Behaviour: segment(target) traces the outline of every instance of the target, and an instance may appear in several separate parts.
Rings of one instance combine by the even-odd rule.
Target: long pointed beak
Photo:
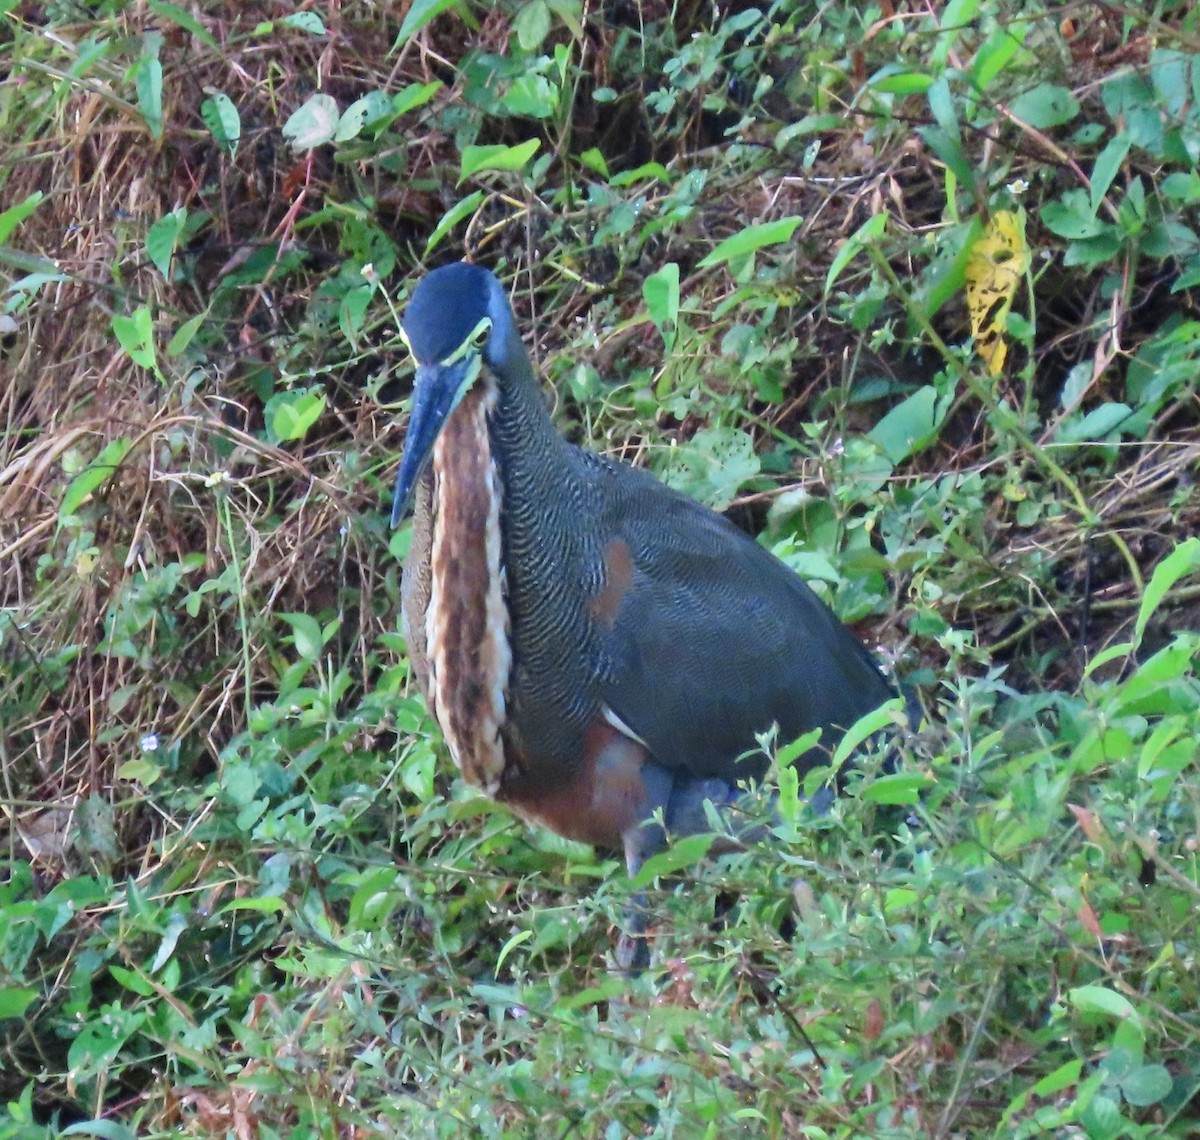
[[[417,368],[413,394],[413,402],[401,461],[396,480],[390,526],[396,527],[405,516],[417,485],[431,457],[434,444],[450,414],[461,398],[470,369],[469,360],[461,360],[452,365],[421,365]]]

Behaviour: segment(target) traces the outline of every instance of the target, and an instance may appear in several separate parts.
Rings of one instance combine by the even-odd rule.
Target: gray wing
[[[606,674],[601,686],[603,699],[668,768],[730,780],[764,771],[763,757],[736,766],[737,755],[756,747],[755,735],[778,723],[782,743],[816,727],[824,728],[821,749],[805,758],[808,766],[822,761],[842,730],[893,695],[871,655],[798,576],[727,520],[640,471],[607,461],[592,476],[600,492],[604,541],[623,540],[632,555],[633,573],[611,624],[603,634]]]

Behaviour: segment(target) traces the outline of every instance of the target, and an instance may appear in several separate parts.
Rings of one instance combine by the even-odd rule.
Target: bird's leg
[[[641,768],[642,782],[648,797],[648,818],[626,831],[623,837],[626,862],[630,878],[635,877],[647,858],[667,848],[668,835],[688,835],[708,832],[711,826],[705,804],[710,801],[719,811],[736,798],[736,790],[723,780],[716,778],[683,778],[648,759]],[[619,967],[626,976],[635,976],[650,966],[650,942],[646,933],[650,915],[645,892],[639,890],[630,900],[625,909],[616,954]]]

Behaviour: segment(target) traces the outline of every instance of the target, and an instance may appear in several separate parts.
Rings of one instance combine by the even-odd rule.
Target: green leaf
[[[761,462],[754,450],[753,441],[747,433],[733,428],[712,427],[699,430],[691,441],[672,450],[671,463],[664,472],[664,479],[671,486],[717,510],[726,508],[745,483],[757,476],[761,470]]]
[[[187,207],[180,206],[154,223],[147,232],[146,247],[147,254],[165,280],[170,281],[171,261],[187,219]]]
[[[532,0],[519,11],[513,23],[518,42],[523,51],[532,53],[539,49],[549,33],[551,24],[550,9],[546,0]]]
[[[234,156],[241,136],[240,115],[235,105],[228,95],[218,90],[209,89],[209,95],[201,104],[200,111],[202,119],[220,148],[229,156]]]
[[[0,213],[0,245],[6,242],[8,238],[17,227],[34,212],[45,196],[42,191],[36,191],[29,195],[21,202]]]
[[[825,285],[826,295],[830,292],[834,283],[853,258],[864,248],[882,236],[886,227],[888,215],[885,211],[880,211],[867,220],[846,242],[834,258],[827,273]]]
[[[1049,1098],[1060,1092],[1077,1084],[1082,1070],[1082,1059],[1074,1058],[1060,1066],[1033,1086],[1032,1091],[1033,1095],[1043,1098]]]
[[[408,85],[392,96],[392,114],[399,116],[426,104],[443,86],[440,81],[433,81],[425,84],[416,84]]]
[[[377,120],[392,113],[392,101],[383,91],[372,91],[351,103],[338,121],[333,140],[340,143],[356,138],[367,122]]]
[[[775,755],[776,763],[780,768],[789,767],[810,749],[817,744],[822,734],[820,729],[815,729],[803,734],[795,740],[787,743],[777,749]]]
[[[1163,1100],[1170,1094],[1173,1086],[1173,1080],[1167,1069],[1162,1064],[1149,1064],[1133,1070],[1121,1080],[1120,1087],[1122,1094],[1129,1103],[1137,1107],[1147,1107]]]
[[[9,1018],[21,1017],[38,996],[40,991],[34,989],[21,987],[5,987],[0,989],[0,1021]]]
[[[274,444],[303,438],[320,417],[326,407],[326,398],[320,387],[281,392],[271,397],[264,408],[268,438]]]
[[[796,215],[775,221],[748,226],[724,241],[698,263],[698,268],[706,268],[725,263],[741,258],[761,248],[790,241],[802,219]]]
[[[523,143],[513,146],[497,145],[465,146],[462,152],[459,183],[476,174],[485,171],[520,171],[539,149],[541,144],[539,139],[531,139]]]
[[[81,1136],[94,1137],[100,1140],[137,1140],[136,1133],[123,1124],[113,1120],[100,1119],[75,1123],[63,1129],[58,1135],[63,1136]]]
[[[1144,590],[1135,626],[1134,638],[1136,643],[1140,643],[1149,620],[1174,584],[1187,575],[1200,572],[1200,538],[1191,537],[1177,545],[1156,567]]]
[[[392,51],[401,46],[438,16],[455,5],[458,0],[414,0],[403,21]]]
[[[427,241],[424,252],[427,256],[457,224],[475,212],[485,198],[485,191],[477,190],[458,202],[442,216]]]
[[[559,90],[545,75],[529,73],[515,78],[501,100],[502,107],[510,115],[540,119],[550,118],[557,108],[559,100]]]
[[[669,876],[682,869],[694,866],[706,856],[716,836],[712,834],[696,834],[676,838],[667,850],[657,853],[646,860],[631,881],[632,887],[637,890],[649,885],[655,878]]]
[[[680,302],[679,265],[671,261],[646,279],[643,285],[643,295],[652,320],[662,336],[668,354],[673,350]]]
[[[282,613],[278,616],[292,627],[293,641],[298,654],[305,661],[314,662],[318,660],[322,651],[324,642],[320,625],[316,619],[309,614],[298,613]]]
[[[504,962],[510,953],[520,945],[534,937],[534,931],[527,928],[516,933],[506,941],[498,954],[494,970],[495,976],[499,977]]]
[[[1119,133],[1110,141],[1096,158],[1093,168],[1090,197],[1092,212],[1097,212],[1132,145],[1132,140],[1123,133]]]
[[[1101,442],[1118,433],[1121,426],[1131,419],[1133,412],[1129,405],[1111,402],[1099,405],[1082,417],[1067,417],[1055,433],[1055,440],[1062,443]]]
[[[832,761],[835,770],[839,769],[861,745],[865,741],[876,732],[896,723],[895,713],[903,710],[902,698],[894,698],[866,714],[847,730],[835,749]],[[921,775],[923,785],[930,782],[930,778]]]
[[[913,94],[924,94],[934,82],[933,78],[925,73],[915,72],[906,69],[896,70],[902,65],[890,65],[867,82],[869,87],[877,91],[888,94],[908,95]]]
[[[1137,1018],[1136,1010],[1127,998],[1103,986],[1095,985],[1087,985],[1068,990],[1066,996],[1069,1003],[1083,1013],[1099,1013],[1122,1019],[1129,1018]]]
[[[905,772],[881,776],[862,786],[860,793],[862,800],[874,803],[892,805],[914,805],[920,802],[922,793],[935,781],[932,775],[919,772]]]
[[[318,93],[313,95],[289,117],[282,130],[284,137],[289,139],[294,149],[302,151],[311,149],[329,142],[334,138],[340,117],[337,101],[328,94]]]
[[[162,81],[162,66],[156,54],[147,54],[140,59],[136,67],[135,82],[139,109],[155,140],[161,140],[163,136]]]
[[[167,0],[147,0],[147,5],[151,11],[186,30],[215,52],[220,50],[218,43],[202,24],[190,13]]]
[[[183,323],[171,338],[166,350],[169,357],[174,358],[184,352],[205,320],[208,315],[206,311],[193,316]]]
[[[118,342],[131,359],[140,366],[158,373],[153,337],[153,319],[147,306],[141,306],[128,316],[114,315],[111,323]]]
[[[1071,121],[1078,115],[1080,108],[1078,101],[1069,89],[1053,84],[1041,84],[1017,97],[1010,106],[1013,115],[1028,125],[1038,129],[1046,129],[1063,125]]]
[[[288,15],[280,20],[280,24],[286,27],[290,27],[314,35],[322,35],[326,34],[326,28],[321,18],[317,13],[310,11],[300,11]]]
[[[931,386],[923,386],[885,414],[867,435],[874,440],[892,463],[896,464],[929,446],[936,438],[949,407],[949,400],[939,400],[937,390]]]
[[[101,451],[69,484],[60,504],[58,514],[60,527],[66,518],[74,514],[89,496],[109,479],[119,467],[131,447],[131,442],[123,437],[110,441]]]
[[[1015,21],[1004,25],[994,31],[976,53],[972,66],[972,74],[976,87],[981,91],[985,90],[1012,59],[1022,46],[1029,24],[1022,21]]]

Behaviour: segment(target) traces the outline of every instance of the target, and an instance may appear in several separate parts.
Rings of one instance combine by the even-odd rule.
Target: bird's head
[[[499,381],[528,366],[505,293],[497,278],[486,268],[459,262],[431,271],[417,284],[405,312],[401,334],[416,363],[412,408],[400,468],[397,476],[391,521],[393,528],[401,520],[433,450],[433,446],[447,419],[487,368]]]

